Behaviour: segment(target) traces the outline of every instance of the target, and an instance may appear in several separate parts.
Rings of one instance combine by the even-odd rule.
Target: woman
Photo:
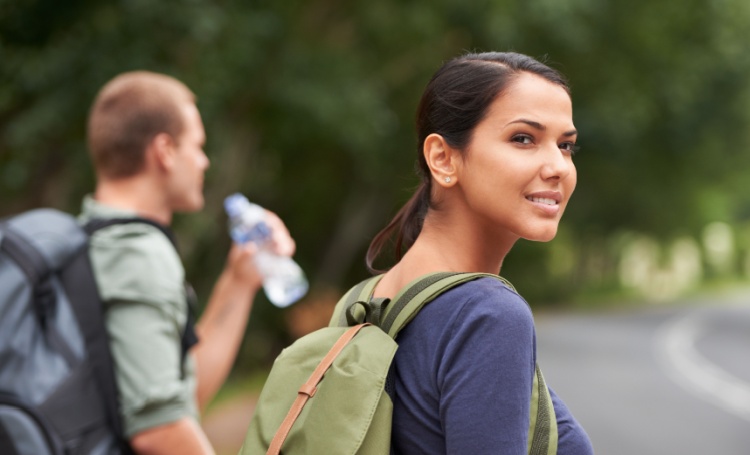
[[[567,84],[558,72],[529,57],[514,53],[467,54],[445,63],[430,80],[419,105],[417,118],[420,185],[415,194],[371,244],[366,260],[371,270],[383,246],[395,236],[397,263],[384,274],[374,291],[374,297],[392,298],[406,285],[425,274],[445,271],[498,273],[508,252],[519,238],[545,242],[554,238],[561,217],[577,182],[573,159],[577,134],[572,119],[572,104]],[[396,453],[457,454],[527,454],[531,394],[536,357],[534,324],[528,305],[516,292],[493,278],[481,278],[451,289],[424,307],[398,336],[399,346],[391,373],[395,389],[392,445]],[[584,455],[594,453],[588,437],[559,398],[550,390],[558,423],[558,454]]]

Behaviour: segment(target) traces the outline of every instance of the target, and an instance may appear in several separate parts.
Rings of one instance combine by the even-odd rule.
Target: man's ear
[[[433,133],[426,138],[423,145],[423,153],[427,164],[434,180],[443,187],[450,187],[457,182],[457,168],[461,157],[459,151],[450,146],[447,142],[441,135]]]
[[[147,159],[151,161],[158,169],[165,171],[171,170],[175,163],[176,148],[173,137],[166,133],[158,133],[151,141],[146,151],[147,155]]]

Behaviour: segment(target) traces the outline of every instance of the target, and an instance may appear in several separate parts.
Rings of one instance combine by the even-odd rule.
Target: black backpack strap
[[[3,451],[3,455],[20,455],[16,448],[16,445],[13,441],[13,439],[10,434],[6,429],[4,425],[0,421],[0,447]]]
[[[124,434],[122,421],[120,413],[117,386],[114,370],[114,363],[109,346],[109,340],[104,323],[103,309],[96,284],[89,278],[93,276],[93,272],[88,254],[81,254],[65,269],[61,279],[66,288],[70,303],[85,340],[94,375],[101,390],[108,416],[120,440],[122,453],[126,455],[133,454]],[[96,301],[96,306],[90,303]]]
[[[184,286],[187,305],[188,309],[186,322],[181,339],[181,379],[184,379],[186,373],[184,367],[187,354],[191,348],[199,342],[199,338],[197,335],[195,328],[197,316],[197,310],[198,300],[197,295],[189,282],[185,281]]]
[[[50,272],[49,268],[41,253],[39,252],[5,223],[0,224],[2,230],[2,240],[0,243],[0,249],[18,265],[26,276],[30,283],[34,285],[42,281]]]
[[[140,217],[125,217],[121,218],[93,218],[84,225],[84,230],[90,235],[97,231],[111,226],[118,225],[135,223],[146,224],[156,228],[164,234],[171,242],[177,251],[179,250],[175,235],[171,229],[167,226],[148,218]]]

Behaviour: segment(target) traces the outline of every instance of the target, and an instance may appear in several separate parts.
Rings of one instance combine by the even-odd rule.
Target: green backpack
[[[390,453],[391,425],[393,405],[385,389],[388,372],[397,348],[396,336],[423,306],[447,290],[462,283],[482,277],[494,277],[513,289],[509,282],[496,275],[476,273],[435,273],[416,280],[400,291],[394,299],[372,299],[372,293],[381,276],[367,279],[347,292],[337,304],[329,326],[304,336],[283,351],[276,359],[259,398],[240,455],[273,454],[386,455]],[[557,450],[557,426],[552,402],[540,370],[537,365],[532,395],[528,453],[535,455],[555,455]]]

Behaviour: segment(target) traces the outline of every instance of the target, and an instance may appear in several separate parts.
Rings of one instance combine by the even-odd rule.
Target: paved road
[[[689,302],[681,306],[650,307],[640,310],[581,315],[537,315],[538,358],[548,383],[560,395],[589,433],[597,455],[750,455],[750,292],[733,296]]]

